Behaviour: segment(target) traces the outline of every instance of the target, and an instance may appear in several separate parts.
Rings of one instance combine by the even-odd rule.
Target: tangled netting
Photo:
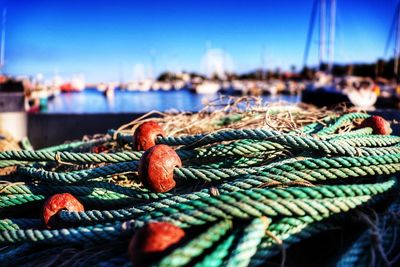
[[[271,265],[310,266],[314,265],[347,266],[388,266],[398,264],[400,243],[396,235],[399,224],[399,204],[397,178],[400,168],[400,137],[393,135],[374,135],[371,128],[360,128],[359,123],[370,116],[364,113],[350,113],[339,115],[333,112],[310,121],[304,119],[304,114],[280,109],[267,111],[231,112],[226,110],[207,122],[208,127],[192,122],[178,129],[167,122],[175,118],[190,118],[189,114],[171,115],[157,119],[169,136],[156,138],[156,143],[173,146],[184,165],[173,170],[177,187],[167,193],[155,193],[143,186],[138,179],[138,162],[144,151],[132,151],[132,132],[142,120],[136,121],[126,126],[92,138],[39,150],[26,149],[0,152],[0,168],[14,168],[13,173],[1,176],[0,193],[0,265],[78,266],[131,266],[128,256],[128,243],[134,233],[149,222],[169,222],[183,229],[187,238],[152,261],[153,266],[258,266]],[[47,229],[41,219],[41,207],[46,199],[55,194],[70,192],[86,207],[84,212],[61,211],[57,215],[64,228]],[[276,120],[275,128],[253,122],[256,117],[263,122]],[[279,129],[278,123],[283,117],[291,119]],[[184,134],[192,127],[197,129],[191,134]],[[332,247],[335,239],[340,246]]]

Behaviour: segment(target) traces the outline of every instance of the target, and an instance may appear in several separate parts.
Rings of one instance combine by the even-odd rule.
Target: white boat
[[[106,91],[108,86],[107,85],[107,84],[102,82],[100,83],[96,86],[96,88],[99,92],[103,92],[102,93]]]
[[[78,75],[73,75],[73,76],[71,80],[70,85],[72,89],[72,91],[82,91],[84,90],[86,85],[85,83],[85,79],[84,75],[80,74]]]
[[[139,83],[139,91],[145,92],[150,90],[152,86],[153,82],[152,80],[148,79],[144,80]]]
[[[216,94],[220,89],[221,88],[219,83],[210,81],[206,81],[202,83],[197,85],[195,89],[197,94]]]
[[[157,91],[161,89],[161,83],[156,81],[156,82],[153,83],[151,89],[155,91]]]
[[[233,81],[232,82],[232,88],[235,94],[239,94],[246,95],[247,93],[247,88],[244,83],[244,82],[239,80],[235,80]]]
[[[127,83],[127,90],[132,91],[140,91],[144,92],[148,91],[152,88],[153,82],[150,80],[144,80],[142,81],[132,81]]]
[[[355,106],[359,108],[366,109],[371,109],[375,104],[377,100],[377,95],[373,90],[365,89],[355,90],[357,89],[351,89],[353,90],[348,90],[347,95],[351,103]]]
[[[107,84],[106,87],[105,91],[103,92],[104,94],[107,98],[108,99],[113,100],[113,99],[115,95],[116,83],[111,82]]]
[[[359,108],[366,109],[371,109],[375,104],[378,98],[378,96],[374,89],[375,86],[374,83],[371,79],[359,77],[346,77],[346,83],[345,88],[343,91],[348,97],[351,103],[355,106]]]
[[[162,82],[160,86],[161,90],[166,91],[168,91],[172,89],[172,84],[168,82]]]
[[[135,81],[130,81],[132,82],[128,82],[126,86],[126,89],[129,91],[137,91],[139,86],[139,83]]]
[[[173,82],[173,87],[177,90],[183,89],[185,86],[185,82],[182,80],[177,80]]]

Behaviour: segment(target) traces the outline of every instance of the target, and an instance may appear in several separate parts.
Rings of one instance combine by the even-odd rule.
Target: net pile
[[[156,118],[143,117],[108,133],[85,138],[79,141],[39,150],[9,150],[0,152],[0,168],[14,167],[15,171],[1,176],[0,193],[0,261],[1,265],[52,266],[147,266],[310,266],[320,264],[339,266],[394,265],[398,260],[399,243],[396,236],[399,225],[399,204],[397,178],[400,168],[400,136],[378,134],[374,126],[365,124],[371,115],[342,109],[335,111],[320,110],[298,106],[267,106],[244,99],[236,101],[230,100],[221,107],[212,103],[201,113],[158,114]],[[156,192],[139,181],[138,174],[143,151],[135,151],[133,134],[139,125],[149,121],[157,122],[165,132],[166,136],[157,136],[154,141],[157,145],[166,145],[174,149],[183,164],[172,169],[176,187],[165,192]],[[143,229],[156,222],[167,223],[183,231],[183,236],[161,251],[148,255],[144,262],[140,261],[143,251],[134,246],[128,247]],[[57,223],[50,227],[43,222],[42,207],[46,200],[57,193],[70,193],[83,205],[84,211],[60,210],[54,217]],[[325,239],[333,234],[340,245],[333,251],[326,251]]]

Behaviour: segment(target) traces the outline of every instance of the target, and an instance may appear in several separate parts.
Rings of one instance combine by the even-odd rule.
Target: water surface
[[[203,108],[203,103],[208,99],[216,99],[219,95],[198,95],[187,90],[173,91],[151,91],[147,92],[115,91],[115,96],[112,98],[106,98],[102,93],[92,89],[88,89],[80,93],[63,93],[48,102],[48,109],[43,113],[62,113],[71,114],[94,113],[145,113],[153,110],[166,111],[173,109],[181,111],[197,111]],[[285,101],[293,103],[299,102],[299,96],[290,96],[282,95],[277,97],[263,96],[264,101]]]

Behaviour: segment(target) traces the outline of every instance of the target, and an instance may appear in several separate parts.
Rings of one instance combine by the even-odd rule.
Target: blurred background
[[[168,111],[198,111],[208,101],[221,95],[236,96],[260,96],[267,102],[284,101],[291,103],[307,102],[318,106],[333,106],[343,102],[365,109],[398,109],[400,90],[398,85],[400,38],[399,0],[357,0],[247,1],[54,1],[2,0],[0,4],[1,26],[0,63],[0,128],[6,129],[18,138],[28,135],[34,144],[44,146],[116,126],[151,110]]]

